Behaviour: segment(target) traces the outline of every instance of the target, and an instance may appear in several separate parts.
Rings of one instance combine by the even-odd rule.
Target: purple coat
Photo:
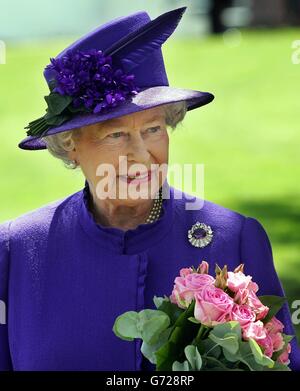
[[[136,229],[125,231],[96,224],[87,207],[88,188],[86,183],[83,189],[65,198],[46,205],[0,225],[0,299],[6,303],[7,315],[6,324],[0,324],[0,370],[142,370],[155,368],[142,357],[140,350],[141,339],[130,342],[119,339],[112,331],[115,318],[125,311],[154,307],[153,296],[171,295],[174,280],[182,267],[197,266],[204,259],[210,264],[212,272],[216,262],[222,267],[226,263],[231,271],[242,261],[245,265],[245,272],[253,276],[253,280],[260,285],[259,294],[284,295],[283,291],[274,267],[270,242],[262,225],[256,220],[208,201],[198,210],[185,210],[185,204],[192,197],[170,186],[170,198],[163,201],[163,214],[158,221],[150,224],[141,224]],[[187,232],[196,221],[210,225],[214,235],[211,243],[203,248],[192,247],[187,237]],[[285,333],[294,334],[288,307],[286,304],[277,317],[285,324]],[[300,370],[300,353],[294,337],[292,342],[291,369]]]

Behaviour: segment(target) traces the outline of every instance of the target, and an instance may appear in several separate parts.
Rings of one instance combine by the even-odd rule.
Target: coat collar
[[[160,242],[169,231],[173,225],[174,213],[174,188],[168,184],[167,179],[163,184],[163,193],[162,214],[158,220],[149,224],[141,224],[134,229],[124,231],[118,228],[111,227],[107,227],[95,222],[94,218],[88,207],[88,200],[90,196],[89,186],[86,179],[84,189],[80,193],[80,197],[79,222],[83,229],[92,239],[97,241],[100,246],[119,254],[132,254],[142,252]]]

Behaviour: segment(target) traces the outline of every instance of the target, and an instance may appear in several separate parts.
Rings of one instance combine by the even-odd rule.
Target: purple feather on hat
[[[119,41],[108,49],[104,51],[104,54],[116,57],[120,60],[123,65],[126,65],[126,71],[130,71],[141,64],[150,56],[153,51],[159,49],[162,45],[170,36],[174,31],[179,23],[187,7],[183,7],[168,12],[161,15],[140,28],[140,29],[131,33]]]

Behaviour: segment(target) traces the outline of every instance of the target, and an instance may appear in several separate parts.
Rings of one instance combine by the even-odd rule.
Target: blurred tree
[[[215,34],[223,33],[227,28],[224,24],[222,18],[222,14],[225,9],[231,6],[232,6],[232,0],[211,0],[211,4],[208,14],[209,12],[209,16],[211,23],[211,31],[214,35]]]
[[[252,26],[259,26],[276,27],[286,25],[300,25],[300,0],[252,0]]]

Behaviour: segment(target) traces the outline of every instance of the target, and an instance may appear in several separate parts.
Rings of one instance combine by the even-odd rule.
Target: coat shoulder
[[[78,200],[81,190],[69,196],[53,201],[33,210],[27,212],[13,219],[4,222],[0,224],[0,233],[3,231],[7,232],[9,228],[9,238],[14,240],[27,238],[29,240],[47,235],[49,228],[54,217],[61,212],[65,211],[65,209],[75,204],[76,200]]]
[[[174,198],[175,212],[177,216],[182,219],[187,219],[194,220],[198,218],[207,218],[211,222],[217,223],[221,225],[230,223],[231,224],[239,224],[244,222],[247,217],[243,214],[239,212],[226,207],[206,199],[201,198],[179,190],[175,189],[174,194]]]

